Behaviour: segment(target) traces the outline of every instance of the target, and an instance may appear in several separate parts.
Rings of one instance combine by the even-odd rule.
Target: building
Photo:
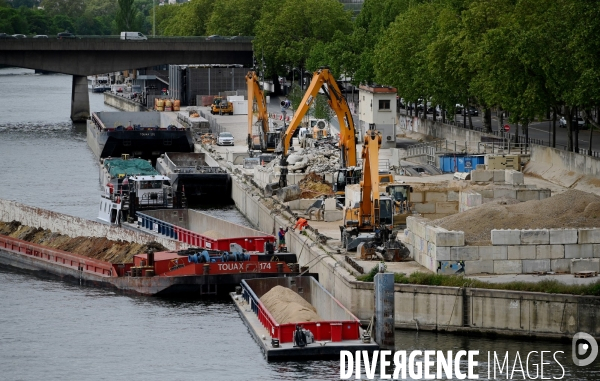
[[[397,92],[396,88],[380,86],[373,86],[361,85],[359,88],[359,124],[358,129],[360,142],[368,129],[370,124],[375,124],[375,128],[382,134],[382,143],[381,148],[395,148],[397,105],[396,100]]]

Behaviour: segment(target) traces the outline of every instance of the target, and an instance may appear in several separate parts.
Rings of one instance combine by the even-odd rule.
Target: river
[[[304,363],[267,363],[231,303],[227,301],[176,300],[115,295],[111,291],[79,287],[0,267],[0,380],[166,380],[334,380],[340,377],[340,361],[315,361]],[[71,77],[64,75],[36,75],[29,69],[0,69],[0,161],[2,168],[0,179],[0,197],[92,220],[96,217],[96,206],[99,192],[98,163],[85,141],[85,126],[70,122]],[[482,338],[414,331],[396,331],[396,350],[428,349],[433,350],[480,350],[478,373],[481,379],[487,379],[487,353],[494,350],[503,356],[509,351],[511,369],[517,352],[524,359],[530,351],[552,351],[564,369],[564,380],[599,380],[600,376],[599,362],[587,367],[576,367],[571,359],[571,343],[525,340]],[[103,95],[90,93],[90,111],[107,111],[112,109],[103,103]],[[551,358],[544,368],[546,377],[561,377],[563,370]],[[226,208],[215,212],[231,219],[243,219],[234,209]],[[533,363],[541,360],[534,356],[530,361],[530,374],[534,376]],[[523,379],[519,371],[511,379]],[[496,376],[498,380],[510,379],[505,376]]]

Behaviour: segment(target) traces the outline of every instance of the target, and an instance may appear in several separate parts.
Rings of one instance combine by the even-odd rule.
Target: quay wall
[[[21,224],[50,230],[54,232],[74,237],[80,236],[93,237],[105,237],[110,240],[120,240],[141,243],[147,243],[152,241],[156,241],[171,250],[179,250],[187,247],[188,245],[184,243],[174,241],[163,237],[157,236],[122,228],[114,227],[109,225],[40,208],[26,205],[12,201],[0,199],[0,221],[6,222],[17,221],[21,222]]]
[[[484,334],[558,338],[568,338],[581,331],[600,338],[600,320],[596,318],[600,310],[600,297],[593,297],[498,290],[395,284],[395,327],[403,329],[416,329]],[[374,313],[374,296],[373,283],[356,281],[351,269],[345,266],[343,255],[318,242],[317,237],[309,230],[306,235],[290,231],[285,238],[289,251],[298,255],[300,264],[319,274],[319,281],[329,292],[361,320],[369,321]],[[237,207],[259,230],[274,233],[278,225],[289,226],[293,221],[293,216],[279,204],[268,207],[261,202],[262,196],[259,191],[236,175],[232,177],[232,197]]]
[[[116,108],[123,111],[131,112],[135,112],[148,111],[148,110],[145,106],[138,102],[113,94],[109,92],[104,92],[104,103],[108,105]]]

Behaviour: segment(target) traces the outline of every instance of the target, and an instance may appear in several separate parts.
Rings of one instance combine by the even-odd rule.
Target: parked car
[[[584,130],[588,128],[588,127],[585,123],[585,121],[580,117],[576,117],[578,118],[572,120],[572,125],[573,127],[576,122],[578,124],[579,130]],[[567,123],[565,118],[561,117],[559,121],[559,127],[563,128],[567,128]]]
[[[464,108],[465,107],[461,104],[456,104],[455,107],[455,111],[458,115],[458,113],[462,113],[462,112]]]
[[[222,145],[229,145],[233,146],[234,144],[234,139],[233,135],[229,132],[222,132],[218,134],[217,141],[217,145],[221,146]]]
[[[478,109],[473,106],[470,106],[468,109],[468,113],[472,116],[478,116]],[[465,110],[463,107],[462,113],[464,116]]]
[[[207,37],[206,40],[223,40],[228,39],[228,37],[224,37],[219,35],[211,35]]]
[[[36,35],[32,37],[35,38],[46,38],[47,40],[48,36],[46,35]]]
[[[15,34],[12,36],[18,39],[25,38],[27,37],[27,36],[23,34]]]
[[[57,36],[58,39],[73,39],[77,38],[73,33],[65,31],[65,32],[58,33]]]
[[[0,33],[0,39],[16,39],[16,37],[12,36],[14,35],[10,35],[5,33]]]

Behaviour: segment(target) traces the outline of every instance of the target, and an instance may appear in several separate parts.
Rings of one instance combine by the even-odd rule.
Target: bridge
[[[90,116],[87,76],[112,72],[135,69],[167,64],[240,64],[251,67],[253,61],[252,38],[216,39],[210,40],[205,37],[150,37],[146,40],[122,40],[117,36],[82,36],[74,39],[43,38],[39,39],[0,39],[0,65],[4,65],[69,74],[73,76],[72,88],[71,117],[72,121],[84,121]]]

